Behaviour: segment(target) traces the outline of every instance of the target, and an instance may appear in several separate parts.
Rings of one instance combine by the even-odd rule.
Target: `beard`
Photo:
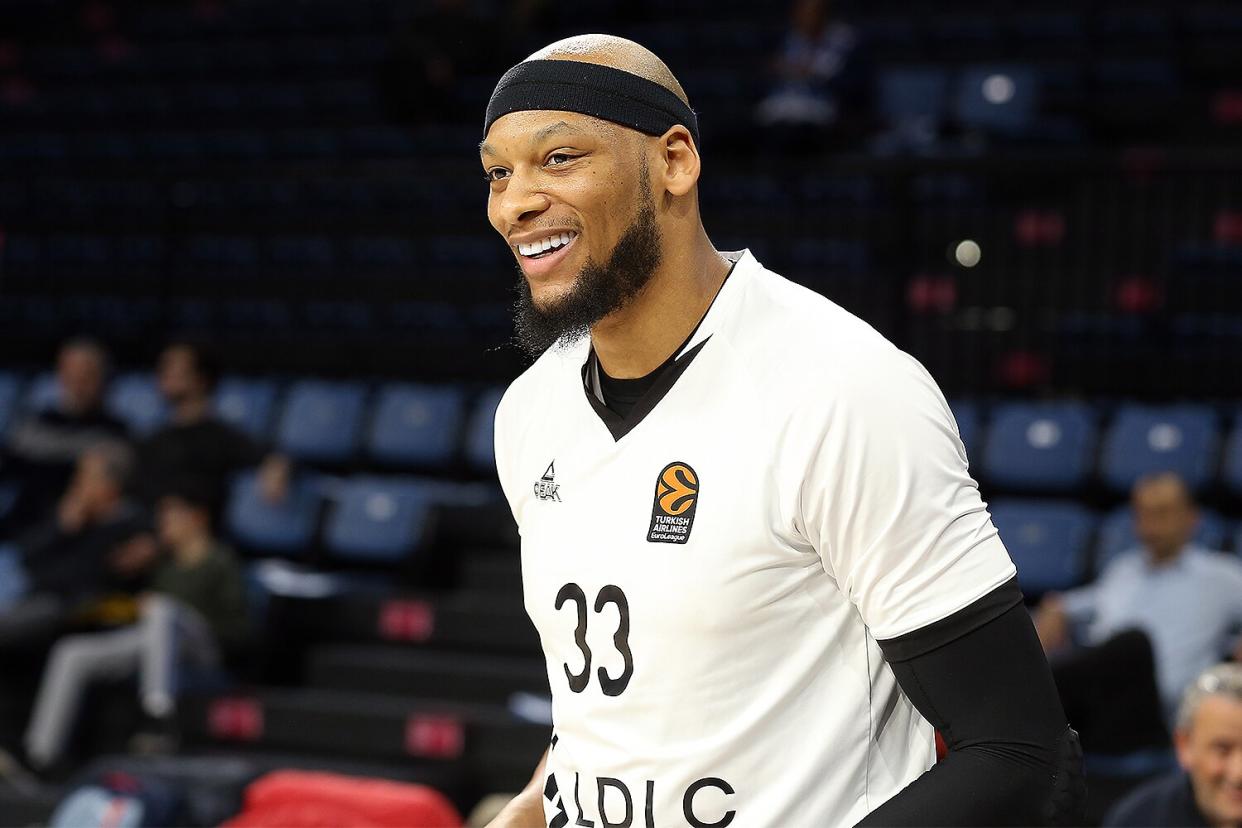
[[[535,305],[529,283],[519,269],[518,298],[515,304],[515,341],[533,360],[555,345],[567,347],[589,335],[591,326],[610,314],[628,305],[649,283],[661,261],[660,234],[655,222],[654,202],[648,189],[644,185],[643,204],[634,220],[617,242],[607,261],[602,264],[588,258],[568,292],[542,307]]]

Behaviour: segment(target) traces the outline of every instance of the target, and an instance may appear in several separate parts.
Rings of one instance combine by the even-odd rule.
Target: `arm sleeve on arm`
[[[1014,579],[958,612],[912,633],[879,642],[902,688],[920,713],[940,731],[950,749],[946,758],[862,821],[864,826],[1079,824],[1086,794],[1077,735],[1068,727],[1046,660]]]

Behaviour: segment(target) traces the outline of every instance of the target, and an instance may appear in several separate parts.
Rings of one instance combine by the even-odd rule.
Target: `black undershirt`
[[[671,356],[667,361],[650,373],[642,377],[631,379],[618,379],[607,375],[600,364],[597,375],[604,403],[608,408],[623,418],[628,417],[633,408],[656,383],[662,374],[674,360]]]

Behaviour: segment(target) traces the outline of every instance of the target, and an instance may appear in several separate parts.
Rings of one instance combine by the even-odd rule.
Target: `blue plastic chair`
[[[393,383],[380,389],[368,440],[368,452],[373,458],[388,465],[447,466],[454,457],[464,409],[464,394],[457,388]]]
[[[1033,67],[1018,65],[974,65],[964,69],[958,80],[954,109],[957,120],[965,127],[1010,134],[1022,134],[1034,125],[1038,107],[1039,87],[1038,73]]]
[[[935,128],[945,117],[949,88],[949,74],[945,69],[933,66],[910,66],[883,70],[879,77],[879,114],[891,125],[899,128],[920,125]]]
[[[148,373],[133,373],[120,376],[110,384],[106,397],[106,407],[112,414],[126,423],[131,433],[140,437],[151,434],[166,422],[168,415],[168,407],[156,384],[155,376]]]
[[[0,373],[0,435],[6,432],[18,411],[20,403],[21,380],[17,375],[6,373]]]
[[[1100,574],[1119,555],[1139,548],[1140,542],[1136,534],[1132,509],[1128,504],[1117,507],[1106,516],[1101,524],[1096,545],[1094,568],[1096,575]],[[1227,534],[1227,526],[1221,516],[1211,510],[1201,509],[1199,523],[1192,541],[1206,549],[1220,551],[1224,546]]]
[[[214,411],[220,419],[240,429],[259,442],[265,441],[269,432],[277,393],[277,384],[274,380],[232,377],[221,380],[216,389],[214,397]]]
[[[257,472],[251,470],[240,474],[233,480],[225,513],[225,523],[230,534],[241,546],[265,553],[288,555],[300,554],[309,548],[314,538],[322,500],[319,481],[313,476],[298,476],[291,482],[285,499],[277,503],[268,502],[259,490]]]
[[[997,500],[990,508],[993,520],[1017,569],[1019,582],[1024,591],[1033,595],[1068,589],[1082,583],[1086,570],[1086,557],[1096,520],[1094,514],[1075,501]]]
[[[21,406],[23,410],[30,412],[39,412],[51,409],[59,405],[61,392],[59,382],[54,372],[49,371],[38,374],[30,381],[24,393]]]
[[[296,382],[289,388],[277,432],[276,446],[293,458],[310,462],[344,462],[352,457],[357,447],[362,424],[365,395],[363,385],[355,383],[338,383],[308,380]]]
[[[425,530],[432,500],[422,485],[408,479],[359,476],[344,481],[334,495],[334,502],[329,512],[324,535],[324,548],[337,557],[372,563],[398,563],[418,548]]]
[[[993,411],[984,454],[983,470],[989,481],[999,487],[1017,491],[1045,491],[1070,492],[1085,484],[1091,471],[1098,437],[1090,408],[1082,403],[1067,402],[1047,405],[1033,404],[1004,404]]]
[[[494,438],[494,427],[496,411],[505,389],[496,388],[484,392],[476,402],[468,427],[466,439],[466,454],[471,467],[480,470],[495,469]]]
[[[1120,408],[1105,436],[1101,460],[1101,478],[1110,489],[1119,493],[1128,493],[1136,481],[1147,474],[1168,471],[1178,474],[1192,490],[1199,491],[1209,484],[1214,465],[1217,441],[1216,418],[1211,409],[1206,406],[1187,404],[1163,407],[1128,405]]]

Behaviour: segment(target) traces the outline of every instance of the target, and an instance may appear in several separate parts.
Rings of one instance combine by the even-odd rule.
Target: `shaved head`
[[[674,93],[683,103],[690,104],[687,95],[679,82],[665,63],[650,50],[633,41],[607,34],[584,34],[560,40],[546,46],[529,56],[526,60],[570,60],[606,66],[627,72],[655,83]]]

